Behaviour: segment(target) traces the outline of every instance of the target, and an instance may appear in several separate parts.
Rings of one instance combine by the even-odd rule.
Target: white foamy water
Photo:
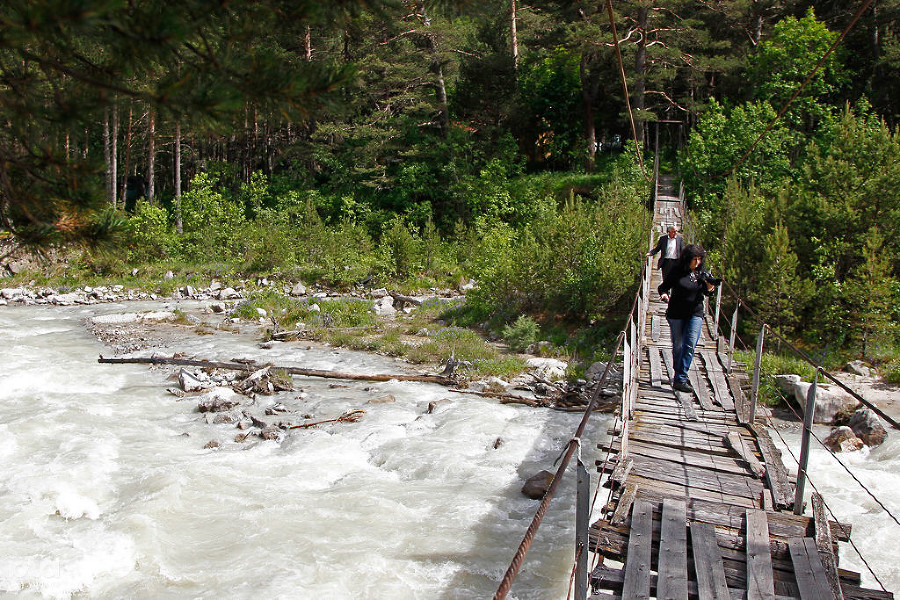
[[[896,541],[900,532],[900,526],[890,516],[900,517],[900,433],[889,428],[886,442],[878,447],[855,452],[832,455],[813,438],[808,466],[809,480],[805,488],[806,515],[811,515],[809,496],[817,489],[839,522],[852,524],[851,540],[859,550],[858,554],[849,543],[840,542],[840,567],[862,573],[863,586],[880,590],[879,584],[865,565],[859,554],[863,556],[886,589],[897,594],[900,590],[900,546]],[[773,432],[772,437],[777,447],[782,449],[783,461],[789,473],[796,475],[801,443],[800,426],[780,432],[782,439]],[[813,430],[820,440],[825,440],[831,427],[816,425]],[[872,494],[867,493],[837,460],[835,455]]]
[[[173,369],[96,363],[99,353],[112,353],[84,330],[83,319],[98,314],[165,308],[132,304],[85,307],[5,307],[0,316],[0,597],[30,598],[276,598],[464,599],[492,597],[538,505],[519,493],[525,479],[542,469],[555,471],[554,462],[582,415],[509,405],[421,383],[352,383],[332,388],[333,381],[295,378],[295,387],[307,390],[301,411],[318,419],[333,418],[352,408],[367,411],[361,421],[290,431],[283,441],[236,443],[234,425],[208,425],[191,400],[179,401],[165,391]],[[508,597],[542,599],[566,597],[574,543],[574,471],[571,466]],[[247,355],[275,363],[347,371],[396,372],[393,361],[358,353],[308,350],[303,345],[285,344],[261,351],[253,338],[241,335],[193,336],[163,351],[221,360]],[[592,442],[604,436],[610,418],[599,415],[588,429]],[[599,453],[586,443],[584,461],[590,466]],[[394,404],[366,404],[370,399],[393,394]],[[426,415],[430,400],[451,399]],[[211,439],[222,443],[218,450],[203,449]],[[297,391],[284,396],[297,406]],[[279,399],[259,397],[262,404]]]

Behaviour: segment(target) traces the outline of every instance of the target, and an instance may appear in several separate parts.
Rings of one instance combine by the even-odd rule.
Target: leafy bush
[[[505,326],[502,331],[502,336],[512,350],[518,352],[524,351],[528,346],[537,341],[539,333],[539,326],[537,322],[529,316],[521,315],[513,324]]]
[[[175,240],[175,235],[170,225],[167,211],[160,206],[141,201],[132,215],[125,223],[123,235],[126,248],[128,261],[134,263],[155,261],[168,258],[177,244]]]

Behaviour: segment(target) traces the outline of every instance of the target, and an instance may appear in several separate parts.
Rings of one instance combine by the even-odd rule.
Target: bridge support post
[[[590,476],[580,458],[577,462],[576,526],[576,534],[575,557],[576,562],[575,585],[575,600],[586,600],[588,596],[588,582],[589,578],[588,565],[589,543],[590,505],[591,497]]]
[[[794,502],[794,515],[803,515],[803,498],[805,487],[808,462],[811,433],[815,408],[815,401],[816,397],[819,371],[817,367],[814,380],[807,394],[807,398],[802,435],[801,450],[798,468],[797,479]]]
[[[722,293],[722,286],[720,285],[717,290],[716,304],[715,311],[715,327],[713,333],[714,339],[718,341],[719,333],[719,326],[720,312]]]
[[[734,348],[738,318],[738,313],[740,304],[736,304],[731,323],[731,330],[729,338],[729,345],[728,362],[726,372],[730,374],[732,372],[732,368]]]
[[[763,323],[758,337],[751,392],[751,398],[750,415],[749,419],[751,424],[755,423],[755,418],[758,400],[758,396],[761,370],[761,358],[763,350],[765,332],[767,324]]]

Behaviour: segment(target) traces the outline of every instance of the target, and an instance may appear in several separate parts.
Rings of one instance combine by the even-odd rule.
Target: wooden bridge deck
[[[601,519],[590,527],[590,548],[603,556],[600,565],[590,575],[596,598],[757,599],[893,598],[893,594],[861,588],[859,574],[837,568],[837,543],[849,539],[850,527],[827,521],[818,497],[813,496],[813,517],[793,515],[794,487],[766,430],[748,423],[747,375],[736,365],[731,374],[726,372],[727,359],[706,323],[689,376],[696,394],[675,393],[671,387],[671,347],[664,316],[665,306],[655,298],[660,272],[654,268],[650,298],[637,377],[637,394],[631,419],[625,421],[613,443],[600,445],[613,453],[610,480],[614,494]],[[656,225],[661,232],[668,223],[681,223],[678,199],[662,195],[657,201]]]

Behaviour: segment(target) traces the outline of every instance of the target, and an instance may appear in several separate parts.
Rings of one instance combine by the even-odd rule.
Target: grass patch
[[[768,406],[776,406],[784,402],[783,394],[777,387],[774,380],[774,375],[793,374],[800,375],[802,379],[809,381],[815,376],[815,369],[807,362],[798,357],[764,352],[761,361],[761,373],[758,400]],[[752,372],[756,359],[756,351],[735,351],[734,355],[737,360],[746,364],[748,370]]]

